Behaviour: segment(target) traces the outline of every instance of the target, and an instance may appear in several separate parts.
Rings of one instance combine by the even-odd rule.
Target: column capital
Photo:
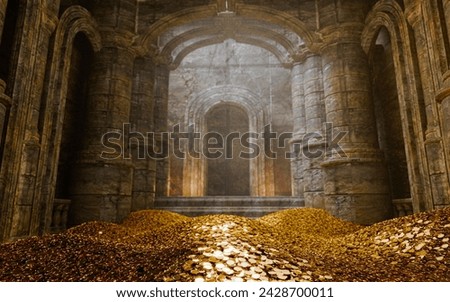
[[[173,63],[173,59],[171,55],[163,55],[159,54],[153,57],[155,64],[156,65],[161,67],[166,66],[167,66],[168,70],[175,70],[176,68],[177,67],[172,64]]]
[[[102,43],[104,47],[116,47],[120,48],[129,49],[136,54],[138,53],[137,49],[133,47],[133,43],[135,39],[135,34],[131,32],[122,30],[115,29],[110,27],[100,27],[99,29],[102,39]]]
[[[322,54],[324,50],[331,46],[338,44],[350,43],[361,44],[361,36],[363,29],[363,24],[358,22],[348,22],[350,23],[338,24],[321,29],[320,33],[323,42],[315,46],[318,48],[313,51]]]
[[[308,48],[304,47],[303,47],[292,56],[292,65],[295,66],[293,65],[303,64],[307,58],[310,58],[308,57],[319,55],[319,54]]]

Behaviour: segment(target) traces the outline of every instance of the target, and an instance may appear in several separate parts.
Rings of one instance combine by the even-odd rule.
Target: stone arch
[[[320,36],[299,19],[287,13],[259,5],[251,5],[240,3],[233,3],[231,10],[223,10],[219,4],[204,5],[179,11],[164,17],[152,24],[137,37],[133,44],[136,51],[142,56],[150,55],[155,58],[156,64],[162,68],[170,70],[176,69],[186,56],[198,49],[223,42],[230,39],[238,43],[256,46],[273,54],[283,67],[290,68],[299,55],[305,48],[316,49],[321,42]],[[263,179],[257,190],[252,190],[254,196],[270,196],[274,190],[273,185],[267,185],[268,191],[264,192]],[[190,196],[192,190],[183,185],[184,195]],[[166,186],[162,180],[163,185],[158,187],[157,192],[165,192]],[[162,174],[166,174],[165,168],[159,168]]]
[[[266,7],[236,3],[236,13],[244,17],[277,25],[291,30],[304,39],[307,46],[311,46],[320,42],[319,36],[308,28],[305,23],[290,14]],[[183,25],[192,22],[192,20],[197,20],[205,18],[217,16],[218,8],[216,4],[186,9],[167,16],[162,18],[149,27],[146,32],[142,35],[137,44],[142,46],[149,50],[151,49],[150,44],[161,34],[165,31],[173,27]]]
[[[396,80],[402,125],[408,162],[408,170],[414,211],[433,208],[430,203],[431,197],[429,180],[424,180],[424,175],[428,175],[428,169],[427,164],[422,160],[427,157],[422,146],[424,145],[425,121],[424,109],[420,97],[421,90],[419,80],[415,79],[416,71],[415,60],[412,49],[412,39],[408,23],[400,6],[397,2],[389,0],[385,0],[377,3],[369,14],[366,20],[366,25],[363,31],[362,38],[362,46],[368,57],[372,56],[376,38],[382,28],[386,29],[390,36],[392,46]]]
[[[226,103],[235,105],[241,108],[247,113],[249,120],[249,131],[255,133],[261,134],[264,130],[267,116],[267,112],[256,94],[245,88],[234,86],[218,86],[206,90],[190,99],[185,118],[185,125],[192,126],[196,132],[202,133],[206,130],[205,123],[205,117],[208,112],[217,105]],[[205,189],[205,179],[206,163],[205,158],[196,159],[188,156],[185,161],[183,177],[183,195],[188,196],[203,196]],[[273,188],[267,188],[265,185],[266,171],[265,156],[260,156],[250,160],[250,166],[251,168],[250,181],[251,186],[250,191],[251,196],[264,196],[272,194]],[[257,139],[258,146],[264,146],[261,137]],[[262,147],[260,151],[263,152]]]
[[[301,48],[308,47],[314,50],[321,41],[320,37],[306,26],[307,25],[292,15],[267,7],[237,3],[233,12],[220,12],[215,4],[186,9],[162,18],[150,26],[135,42],[135,47],[143,54],[151,53],[162,58],[169,58],[170,63],[174,63],[172,68],[176,68],[183,58],[191,52],[201,47],[219,43],[230,38],[245,43],[261,47],[273,53],[285,66],[290,64]],[[172,29],[185,25],[194,24],[199,21],[204,22],[196,28],[189,30],[161,44],[158,38]],[[301,44],[290,41],[292,37],[301,40]],[[181,46],[182,49],[172,57],[172,52]],[[217,22],[221,22],[218,30],[213,29]],[[227,29],[235,26],[239,31]],[[202,37],[200,41],[195,38]],[[270,28],[278,28],[278,31]]]
[[[99,52],[102,46],[101,37],[96,22],[88,11],[84,8],[80,6],[71,6],[62,14],[53,38],[52,63],[49,72],[49,80],[43,100],[46,109],[42,121],[42,137],[46,139],[42,141],[42,153],[38,173],[46,180],[42,189],[42,203],[45,210],[43,217],[47,217],[45,224],[45,230],[48,231],[50,227],[57,175],[60,146],[63,128],[70,66],[75,37],[79,34],[84,35],[89,43],[93,52]]]
[[[218,44],[226,40],[222,37],[212,37],[194,43],[183,49],[172,61],[170,65],[170,69],[175,70],[188,55],[198,49],[212,45]],[[239,43],[252,45],[263,48],[273,54],[284,66],[288,67],[291,62],[290,58],[288,57],[274,46],[268,43],[251,37],[246,36],[244,37],[234,37],[235,41]],[[170,52],[169,50],[164,50],[165,53]]]

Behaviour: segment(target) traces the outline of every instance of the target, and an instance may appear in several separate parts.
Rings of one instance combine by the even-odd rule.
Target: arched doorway
[[[403,201],[411,199],[411,194],[408,167],[400,108],[394,62],[392,45],[389,33],[385,27],[382,27],[377,37],[371,58],[372,75],[374,103],[380,149],[383,151],[387,165],[391,190],[391,196],[394,201]]]
[[[214,156],[208,156],[207,161],[207,175],[206,179],[207,183],[207,196],[250,196],[250,161],[241,156],[241,152],[245,151],[240,141],[240,137],[249,131],[249,119],[246,112],[242,109],[236,106],[229,104],[220,104],[210,110],[206,116],[207,137],[210,142],[217,143],[217,146],[222,148],[223,151],[221,156],[217,158],[218,153]]]
[[[55,203],[59,203],[63,204],[71,199],[73,180],[76,176],[72,168],[77,158],[82,145],[86,119],[84,118],[87,110],[87,100],[88,78],[93,56],[93,51],[90,42],[83,33],[80,33],[74,38],[67,85],[67,92],[65,98],[64,120],[59,148],[59,155],[55,191]],[[58,228],[58,222],[53,221],[52,229]]]

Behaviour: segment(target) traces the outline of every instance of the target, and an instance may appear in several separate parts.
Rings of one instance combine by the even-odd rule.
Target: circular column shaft
[[[83,147],[80,155],[74,167],[72,186],[70,192],[72,201],[70,216],[70,224],[74,225],[93,220],[114,221],[119,221],[127,216],[131,210],[132,181],[133,175],[132,160],[126,156],[128,149],[128,145],[124,133],[124,124],[129,123],[132,83],[132,77],[134,58],[134,53],[127,49],[119,47],[105,47],[95,55],[90,81],[86,133],[83,139]],[[101,138],[108,133],[120,133],[120,141],[116,142],[122,147],[114,154],[110,154],[106,157],[101,154],[107,152]]]
[[[303,69],[303,64],[299,62],[296,62],[293,67],[291,73],[291,79],[292,101],[294,124],[294,133],[291,142],[291,147],[292,151],[295,155],[291,162],[293,195],[303,197],[304,195],[304,180],[303,157],[301,146],[302,139],[306,133],[305,106],[304,105],[304,92]]]
[[[322,61],[321,57],[317,55],[308,54],[304,62],[304,101],[306,126],[307,134],[304,138],[302,150],[303,154],[304,182],[304,190],[305,204],[307,207],[320,208],[324,208],[324,192],[323,171],[321,164],[325,158],[326,144],[324,135],[325,109],[323,86]]]
[[[368,66],[368,61],[358,39],[340,39],[327,45],[323,50],[323,67],[325,100],[327,116],[327,122],[332,123],[332,133],[328,133],[328,149],[327,160],[322,164],[324,172],[325,208],[335,216],[361,224],[372,224],[390,218],[392,214],[392,208],[386,168],[381,152],[378,147]],[[332,140],[342,134],[346,134],[335,146]]]

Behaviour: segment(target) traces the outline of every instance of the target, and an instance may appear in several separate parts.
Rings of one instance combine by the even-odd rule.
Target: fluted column
[[[304,94],[306,129],[307,135],[304,142],[303,149],[304,158],[303,162],[304,170],[304,188],[305,204],[307,207],[324,208],[324,204],[323,173],[321,165],[325,157],[326,144],[324,135],[325,111],[325,107],[323,87],[322,60],[320,56],[312,54],[308,54],[304,63]]]
[[[165,138],[160,136],[161,133],[167,132],[168,120],[168,103],[170,70],[168,64],[161,62],[156,68],[155,78],[154,99],[154,115],[155,131],[157,139],[157,145],[160,147],[167,146],[168,142],[165,141]],[[168,158],[158,159],[156,166],[156,196],[168,196],[169,161]]]
[[[296,62],[293,67],[291,73],[292,102],[294,125],[294,130],[293,137],[291,141],[291,148],[295,156],[291,161],[293,196],[304,197],[304,180],[303,157],[301,146],[303,138],[306,133],[305,107],[304,98],[303,64],[300,62]]]
[[[370,80],[367,58],[360,44],[358,31],[352,32],[350,28],[334,28],[330,34],[329,40],[322,50],[323,62],[324,90],[327,118],[327,122],[332,123],[333,133],[329,133],[329,140],[341,134],[347,134],[338,142],[338,146],[333,146],[329,141],[327,159],[323,164],[324,172],[325,208],[333,214],[341,218],[363,224],[371,224],[391,217],[392,211],[386,167],[381,152],[378,147],[375,119],[374,119]],[[345,36],[338,34],[341,29]],[[340,150],[333,147],[339,147],[342,152],[334,152]]]
[[[150,157],[149,151],[154,149],[153,142],[150,137],[147,137],[147,133],[153,132],[154,126],[154,120],[153,116],[154,106],[154,101],[153,96],[154,88],[155,64],[150,57],[139,58],[135,61],[134,70],[133,91],[131,112],[131,116],[130,120],[132,128],[135,132],[131,144],[134,169],[132,196],[132,211],[148,209],[153,208],[155,196],[156,172],[156,160]]]

